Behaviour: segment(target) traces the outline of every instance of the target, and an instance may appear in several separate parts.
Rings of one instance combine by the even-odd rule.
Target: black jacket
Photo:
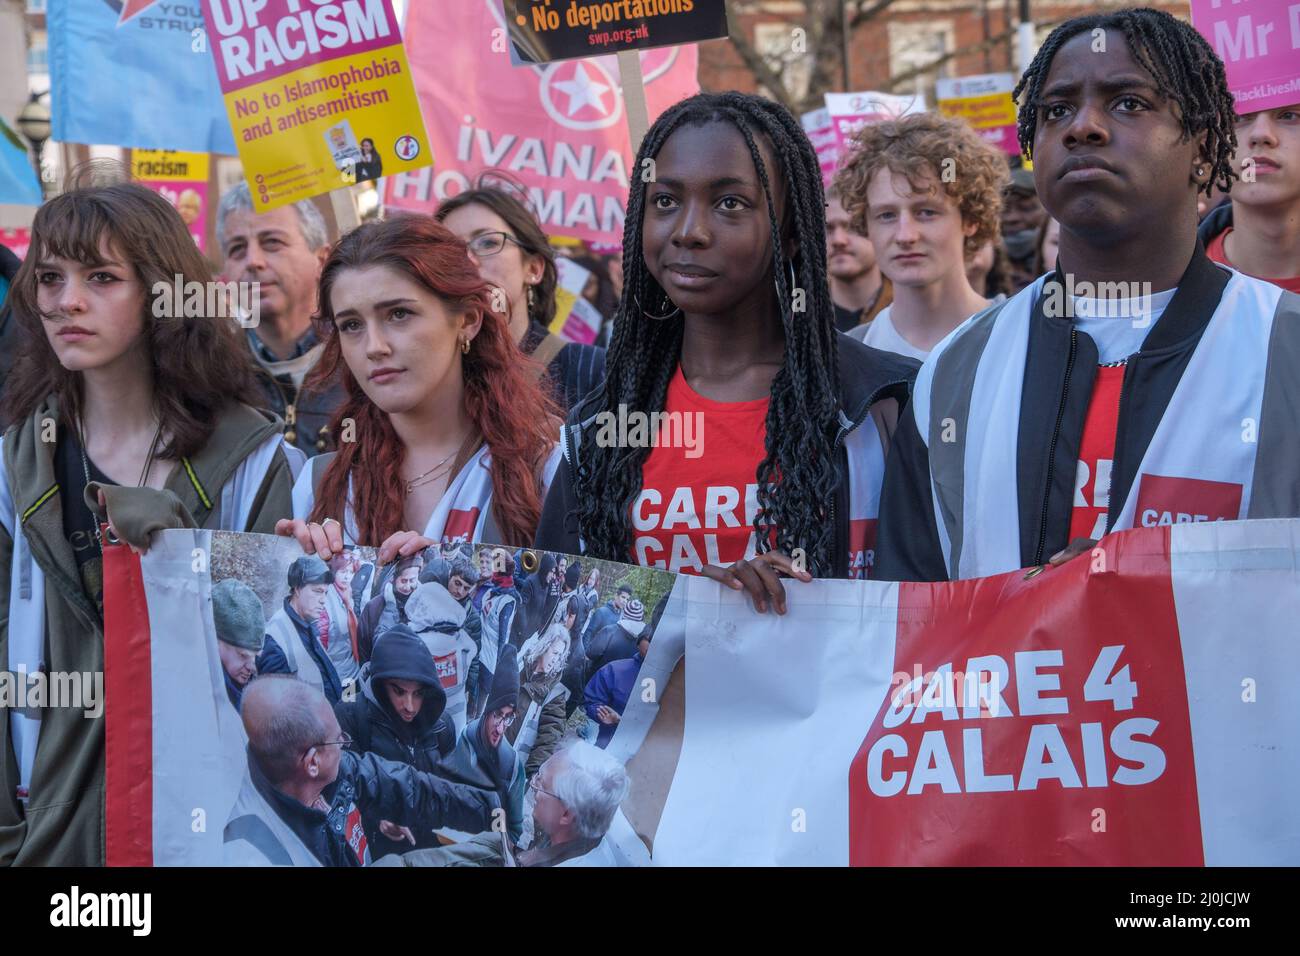
[[[351,750],[359,754],[372,753],[385,759],[409,765],[425,773],[432,773],[441,759],[451,753],[456,743],[454,728],[445,716],[446,695],[439,681],[433,660],[423,642],[400,625],[388,631],[375,643],[370,675],[362,684],[362,692],[356,700],[339,702],[334,709],[341,728],[352,738]],[[409,724],[394,711],[382,685],[388,679],[409,680],[426,686],[421,710]],[[389,840],[378,830],[378,820],[366,820],[366,828],[373,858],[412,848]],[[416,847],[435,846],[437,841],[430,831],[416,833]]]
[[[333,414],[347,398],[340,383],[335,382],[318,389],[311,389],[305,385],[297,390],[288,376],[274,376],[263,366],[255,363],[255,376],[262,399],[261,407],[273,412],[286,423],[286,438],[292,437],[290,442],[310,457],[336,450],[336,441],[329,428]],[[292,399],[294,406],[294,423],[288,424],[288,406]]]
[[[1197,230],[1199,239],[1204,246],[1208,247],[1212,240],[1228,229],[1233,228],[1233,212],[1231,200],[1225,200],[1209,212],[1200,223]]]
[[[894,398],[903,408],[920,364],[909,358],[875,349],[838,333],[840,408],[852,423],[852,428],[841,428],[835,447],[838,482],[832,501],[834,532],[832,578],[849,578],[849,473],[844,438],[864,422],[872,404],[883,399]],[[540,520],[535,545],[540,549],[576,555],[585,553],[579,543],[574,486],[575,465],[570,459],[576,434],[587,416],[582,416],[583,409],[575,409],[562,432],[561,440],[566,453],[551,485]],[[630,555],[601,554],[593,557],[624,562],[632,561]]]
[[[421,831],[444,827],[475,833],[490,830],[493,810],[500,806],[496,793],[458,784],[370,754],[360,755],[347,751],[341,753],[337,778],[321,794],[330,805],[328,812],[308,807],[274,789],[250,754],[248,759],[249,773],[255,787],[324,866],[360,866],[360,861],[345,840],[347,818],[353,805],[359,810],[367,832],[383,819]],[[225,827],[225,842],[244,839],[262,848],[271,845],[257,829],[257,817],[247,816],[234,819]],[[288,863],[287,855],[283,860],[271,859],[271,863]]]
[[[1068,544],[1078,457],[1098,361],[1098,349],[1090,337],[1077,331],[1069,317],[1045,315],[1041,295],[1031,316],[1018,430],[1017,493],[1022,568],[1041,565]],[[1229,275],[1206,257],[1199,243],[1170,303],[1148,334],[1141,350],[1128,360],[1122,386],[1109,503],[1111,523],[1125,504],[1142,458],[1208,322],[1217,307]],[[876,579],[907,581],[944,581],[948,574],[937,531],[928,451],[912,415],[903,415],[887,462],[877,543]],[[1064,276],[1058,264],[1057,282]]]

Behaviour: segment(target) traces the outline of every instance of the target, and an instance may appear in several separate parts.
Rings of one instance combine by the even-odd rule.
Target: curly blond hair
[[[865,126],[853,135],[830,189],[849,214],[855,230],[867,236],[869,215],[867,192],[871,178],[883,168],[907,178],[912,191],[925,191],[925,180],[939,180],[942,188],[957,203],[963,223],[976,223],[976,232],[965,238],[964,249],[968,259],[988,241],[998,239],[1003,190],[1009,180],[1009,167],[1003,155],[979,136],[964,120],[927,111]]]

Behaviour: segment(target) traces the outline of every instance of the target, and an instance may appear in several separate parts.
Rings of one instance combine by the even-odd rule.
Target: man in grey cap
[[[257,657],[262,652],[265,640],[266,620],[261,600],[250,587],[234,578],[221,581],[212,588],[213,617],[219,655],[223,668],[227,693],[232,704],[238,711],[244,687],[257,673]]]
[[[343,683],[320,638],[321,614],[333,575],[326,563],[314,554],[299,556],[290,566],[287,577],[289,592],[281,608],[267,621],[264,647],[256,662],[258,674],[289,673],[319,688],[333,705],[343,698]]]
[[[1010,266],[1013,291],[1018,291],[1036,278],[1034,267],[1039,229],[1047,216],[1036,190],[1033,173],[1022,167],[1011,170],[1011,179],[1005,190],[1001,219],[1001,231]]]

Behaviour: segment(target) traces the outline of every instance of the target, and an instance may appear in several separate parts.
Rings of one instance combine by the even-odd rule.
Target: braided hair
[[[760,552],[775,547],[787,553],[803,547],[812,574],[830,573],[833,535],[828,509],[837,480],[832,449],[839,419],[838,351],[833,308],[826,276],[825,202],[817,157],[801,126],[783,106],[752,94],[700,93],[667,109],[645,134],[635,162],[623,239],[624,287],[613,327],[603,388],[593,391],[578,409],[578,421],[603,411],[617,414],[618,405],[649,414],[663,411],[668,387],[679,363],[685,322],[680,313],[663,321],[648,317],[673,311],[673,304],[646,267],[641,244],[648,185],[640,175],[678,127],[730,122],[744,137],[765,195],[771,235],[771,265],[785,341],[784,364],[773,381],[766,421],[765,456],[757,469],[757,510],[753,524]],[[578,528],[588,553],[610,560],[629,560],[633,539],[630,510],[642,487],[642,470],[649,447],[601,447],[590,440],[583,445],[575,478]],[[773,201],[773,187],[782,174],[788,184],[785,222],[797,244],[797,254],[787,259]],[[759,133],[768,140],[781,169],[768,172],[755,141]],[[805,297],[805,310],[793,312],[791,273]]]
[[[1121,31],[1136,61],[1155,79],[1158,88],[1178,103],[1184,140],[1206,131],[1205,153],[1211,164],[1211,176],[1201,188],[1208,193],[1214,185],[1227,192],[1236,176],[1232,169],[1232,159],[1236,146],[1234,101],[1226,80],[1224,64],[1203,36],[1190,25],[1165,12],[1145,7],[1079,17],[1065,22],[1052,31],[1024,73],[1012,94],[1019,103],[1022,91],[1028,91],[1018,118],[1018,139],[1023,152],[1030,157],[1036,131],[1041,92],[1055,54],[1067,42],[1078,35],[1099,29]]]

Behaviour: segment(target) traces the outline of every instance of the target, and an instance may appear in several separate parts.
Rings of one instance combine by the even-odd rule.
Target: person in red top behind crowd
[[[561,443],[568,462],[557,472],[536,537],[538,548],[704,574],[751,593],[759,610],[786,608],[779,576],[865,577],[873,559],[875,525],[887,443],[917,364],[868,347],[837,333],[826,275],[825,204],[817,158],[797,121],[782,107],[760,97],[733,93],[697,95],[666,110],[644,138],[636,168],[655,168],[653,182],[633,182],[624,240],[626,283],[608,356],[605,385],[575,408]]]
[[[1198,230],[1210,259],[1300,294],[1300,103],[1238,116],[1235,129],[1238,145],[1232,164],[1241,178],[1231,186],[1230,199],[1208,214]]]

